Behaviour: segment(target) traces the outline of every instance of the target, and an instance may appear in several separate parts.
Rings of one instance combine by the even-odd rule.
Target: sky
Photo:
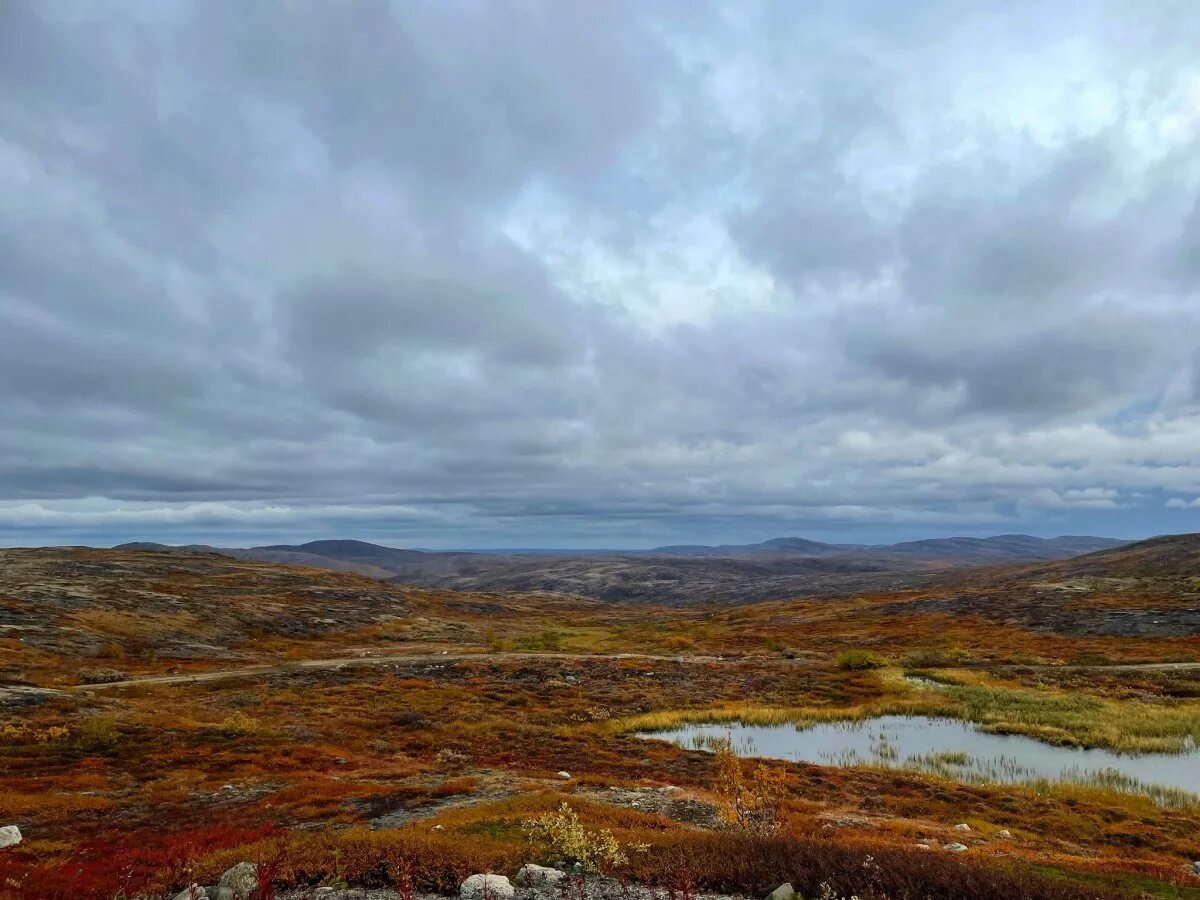
[[[1191,0],[998,2],[549,0],[327,3],[224,0],[140,3],[0,0],[0,545],[107,544],[133,539],[234,545],[348,536],[408,547],[649,547],[664,543],[753,541],[781,535],[862,541],[1008,532],[1134,536],[1200,530],[1200,19]]]

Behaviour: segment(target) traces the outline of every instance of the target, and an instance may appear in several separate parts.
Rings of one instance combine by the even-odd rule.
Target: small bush
[[[258,720],[239,710],[227,717],[217,726],[217,730],[222,734],[233,737],[256,733],[259,727]]]
[[[743,771],[742,761],[733,748],[731,740],[725,739],[714,748],[717,769],[716,790],[719,801],[721,819],[727,824],[747,832],[766,835],[775,833],[779,827],[779,813],[783,797],[782,774],[759,763],[748,778]]]
[[[100,753],[111,750],[116,747],[120,737],[114,716],[109,715],[98,715],[87,719],[80,728],[76,740],[78,747],[85,752],[94,753]]]
[[[836,659],[837,668],[849,671],[860,671],[884,668],[889,664],[887,659],[874,651],[859,649],[853,649],[840,652]]]
[[[1072,659],[1072,664],[1083,666],[1107,666],[1112,664],[1112,659],[1102,652],[1094,651],[1083,651],[1074,655]]]
[[[66,726],[56,725],[43,728],[6,723],[0,726],[0,743],[9,744],[47,744],[56,742],[65,738],[69,735],[69,730]]]
[[[628,857],[610,830],[590,831],[585,829],[577,813],[564,801],[558,811],[528,820],[523,824],[523,829],[532,843],[569,862],[577,865],[585,872],[609,871],[627,863]]]
[[[971,659],[971,653],[958,645],[947,648],[927,648],[915,651],[906,656],[904,660],[905,665],[912,668],[930,668],[949,667],[959,665]]]

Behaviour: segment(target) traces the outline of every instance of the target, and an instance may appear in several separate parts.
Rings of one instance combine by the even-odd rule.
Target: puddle
[[[1200,753],[1194,751],[1178,754],[1123,754],[1108,750],[1060,747],[1022,736],[992,734],[978,730],[973,724],[950,718],[886,716],[863,721],[824,723],[801,729],[791,725],[761,726],[734,724],[691,725],[668,731],[642,734],[638,737],[671,741],[687,749],[708,749],[729,740],[741,755],[838,766],[876,766],[911,769],[975,784],[1003,783],[1042,786],[1054,782],[1069,782],[1148,796],[1162,805],[1185,808],[1200,805]]]

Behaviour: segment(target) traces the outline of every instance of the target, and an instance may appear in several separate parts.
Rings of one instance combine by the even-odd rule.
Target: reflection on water
[[[691,725],[664,732],[646,733],[640,737],[669,740],[684,748],[710,750],[728,740],[739,754],[837,766],[874,766],[912,769],[974,784],[1001,783],[1044,787],[1055,782],[1067,782],[1148,796],[1162,805],[1183,808],[1200,807],[1200,754],[1194,750],[1180,754],[1122,754],[1102,749],[1084,749],[1054,746],[1023,736],[989,734],[964,721],[946,718],[887,716],[861,721],[822,723],[799,729],[793,725],[757,726],[735,724]]]

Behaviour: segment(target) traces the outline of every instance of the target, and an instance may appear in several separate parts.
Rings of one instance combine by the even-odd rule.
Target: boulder
[[[961,843],[951,843],[944,845],[943,849],[949,852],[957,853],[967,851],[968,847]]]
[[[197,884],[193,883],[175,896],[172,900],[207,900],[208,896],[207,889]]]
[[[223,872],[218,884],[218,896],[221,900],[225,900],[225,890],[228,889],[230,895],[237,900],[250,900],[258,894],[258,882],[256,866],[252,863],[243,861]]]
[[[516,876],[516,885],[524,887],[555,886],[566,876],[564,872],[557,869],[533,864],[526,864],[518,872]]]
[[[22,835],[17,825],[9,825],[0,828],[0,849],[16,845],[22,841]]]
[[[1192,863],[1192,868],[1195,875],[1200,876],[1200,860],[1197,860]]]
[[[1012,835],[1008,829],[1003,829],[996,833],[996,837],[1003,839],[1011,839]]]
[[[771,892],[768,896],[766,900],[797,900],[797,895],[791,883],[784,883]]]
[[[491,874],[476,874],[467,878],[460,886],[460,900],[513,900],[515,893],[515,889],[507,877]]]
[[[572,776],[569,772],[565,771],[560,771],[556,773],[558,778],[566,780],[570,780]]]
[[[962,832],[970,832],[972,829],[967,823],[961,823],[954,826],[954,830]]]

